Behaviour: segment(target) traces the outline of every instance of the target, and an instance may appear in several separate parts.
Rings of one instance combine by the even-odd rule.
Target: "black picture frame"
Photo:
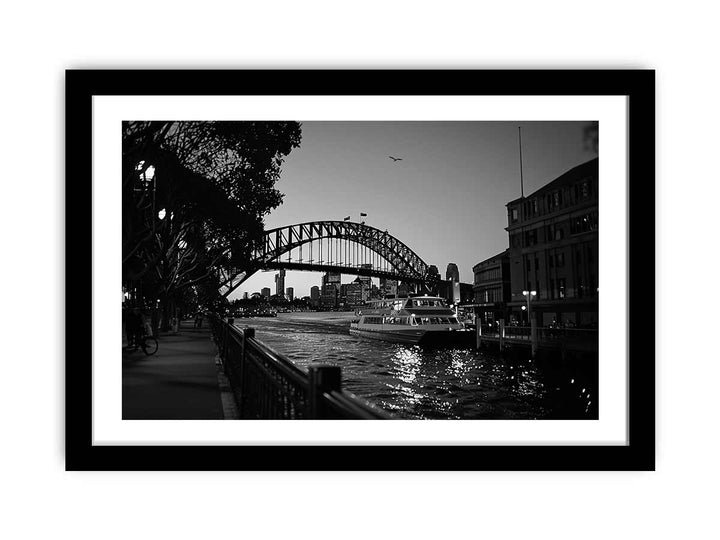
[[[76,325],[66,324],[65,406],[66,470],[655,470],[655,365],[654,295],[655,72],[651,70],[157,70],[67,70],[66,75],[66,316],[68,321],[92,312],[92,141],[93,95],[353,95],[627,95],[628,105],[628,303],[628,444],[624,446],[494,446],[490,445],[378,446],[96,446],[92,444],[92,349],[87,334]]]

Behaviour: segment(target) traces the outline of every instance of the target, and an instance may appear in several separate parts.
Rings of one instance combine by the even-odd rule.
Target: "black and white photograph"
[[[599,413],[598,358],[599,248],[599,172],[602,125],[595,121],[162,121],[128,119],[122,123],[122,303],[122,420],[274,420],[326,419],[415,420],[597,420]]]
[[[173,461],[134,461],[144,468],[183,466],[204,452],[235,448],[258,458],[237,462],[237,467],[278,467],[268,452],[307,452],[301,466],[327,468],[326,456],[340,448],[365,453],[352,467],[422,468],[426,451],[483,452],[490,458],[473,464],[481,468],[651,468],[646,419],[653,392],[633,375],[648,374],[646,318],[631,306],[628,280],[642,280],[630,262],[647,252],[647,245],[632,248],[631,224],[643,219],[647,181],[632,171],[647,164],[652,72],[445,72],[443,84],[414,94],[418,84],[437,79],[434,72],[137,71],[155,92],[136,91],[125,71],[69,71],[69,163],[92,155],[91,201],[71,195],[76,220],[92,208],[92,281],[83,278],[82,252],[70,258],[79,288],[92,292],[94,353],[89,364],[69,364],[70,433],[77,429],[91,436],[94,464],[116,466],[102,454],[169,447]],[[362,90],[375,81],[395,90],[380,96]],[[416,461],[383,460],[386,450],[415,456]],[[473,95],[461,94],[466,84],[494,84]],[[286,95],[274,95],[272,88],[293,81]],[[318,95],[326,85],[341,80],[333,94]],[[221,89],[251,84],[233,95],[221,95]],[[464,467],[461,461],[442,461],[442,467]],[[72,436],[76,448],[87,448],[82,438]],[[528,94],[511,93],[522,82]]]

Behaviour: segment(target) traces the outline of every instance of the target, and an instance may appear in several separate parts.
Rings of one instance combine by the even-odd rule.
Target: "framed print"
[[[68,326],[66,361],[66,468],[78,470],[654,470],[654,72],[650,70],[296,70],[69,70],[66,74],[67,315],[91,313],[92,340]]]

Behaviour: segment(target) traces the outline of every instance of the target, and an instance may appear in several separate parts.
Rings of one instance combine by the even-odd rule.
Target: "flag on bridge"
[[[367,217],[367,214],[366,213],[362,213],[361,211],[360,216],[363,217]]]
[[[346,221],[350,220],[350,216],[348,216],[344,218],[344,221]]]

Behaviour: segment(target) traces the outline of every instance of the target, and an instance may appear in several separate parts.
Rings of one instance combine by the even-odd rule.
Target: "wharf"
[[[158,352],[152,356],[145,356],[141,350],[133,352],[122,350],[122,420],[190,420],[223,419],[224,415],[217,369],[215,363],[217,352],[207,320],[201,329],[193,329],[193,321],[183,321],[177,334],[160,334]]]

